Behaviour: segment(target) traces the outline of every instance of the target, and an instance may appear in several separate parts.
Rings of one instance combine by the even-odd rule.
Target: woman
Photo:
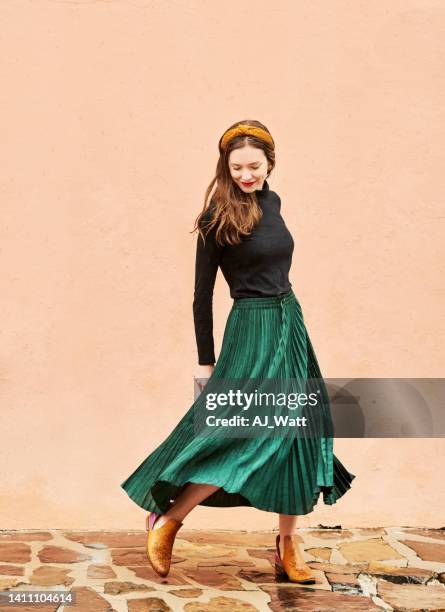
[[[130,497],[141,507],[151,512],[147,517],[147,553],[152,566],[159,575],[166,576],[169,572],[174,539],[188,513],[197,505],[218,507],[251,506],[279,514],[279,534],[276,538],[275,569],[291,581],[305,584],[316,582],[294,539],[297,516],[311,512],[322,491],[325,504],[333,504],[348,490],[355,475],[349,473],[333,453],[333,437],[258,437],[196,436],[194,414],[202,405],[203,394],[222,379],[253,380],[262,380],[321,379],[321,415],[330,417],[329,401],[314,351],[306,330],[300,305],[287,278],[295,244],[280,214],[281,202],[279,196],[269,188],[267,180],[276,163],[274,142],[267,128],[258,121],[246,120],[232,125],[221,137],[216,175],[207,189],[204,206],[196,221],[194,231],[198,229],[193,310],[198,354],[197,379],[207,379],[205,389],[170,434],[121,485]],[[234,301],[227,320],[219,359],[215,360],[213,332],[212,302],[214,285],[218,267],[222,270]],[[208,204],[208,199],[215,184],[217,188]],[[242,391],[249,386],[241,382]]]

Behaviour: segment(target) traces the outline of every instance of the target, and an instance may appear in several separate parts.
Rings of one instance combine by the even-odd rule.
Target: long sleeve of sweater
[[[213,294],[222,248],[215,242],[215,226],[207,234],[204,230],[205,240],[198,234],[196,247],[195,276],[193,312],[195,332],[198,354],[198,364],[203,365],[213,364],[216,362],[214,348],[213,325]],[[203,230],[212,218],[209,210],[201,221],[200,226]]]

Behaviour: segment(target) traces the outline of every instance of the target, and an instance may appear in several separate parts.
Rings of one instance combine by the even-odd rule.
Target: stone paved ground
[[[167,578],[161,578],[153,572],[146,557],[146,533],[142,531],[0,531],[0,590],[70,590],[76,593],[76,606],[13,607],[0,605],[0,612],[61,611],[100,612],[104,611],[133,612],[158,611],[211,612],[215,611],[236,612],[296,610],[306,612],[395,610],[400,611],[445,610],[445,529],[398,528],[352,529],[345,530],[320,527],[316,529],[298,529],[306,560],[316,575],[317,584],[303,587],[276,578],[273,567],[273,553],[276,532],[244,532],[181,530],[176,538],[171,570]]]

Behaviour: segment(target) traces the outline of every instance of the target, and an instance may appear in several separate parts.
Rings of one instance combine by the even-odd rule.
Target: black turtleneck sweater
[[[219,266],[228,284],[232,298],[245,297],[266,297],[283,295],[289,291],[292,286],[287,276],[291,266],[294,241],[280,213],[281,201],[278,195],[270,189],[266,179],[261,190],[256,190],[257,200],[264,214],[249,236],[245,236],[239,245],[218,245],[215,240],[216,226],[206,234],[205,244],[199,233],[196,250],[195,279],[193,310],[195,331],[198,353],[198,361],[200,365],[215,364],[213,329],[213,291]],[[204,230],[211,218],[211,211],[207,210],[200,225]]]

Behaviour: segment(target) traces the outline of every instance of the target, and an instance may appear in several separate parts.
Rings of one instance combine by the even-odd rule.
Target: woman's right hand
[[[195,372],[195,379],[206,379],[210,378],[212,374],[215,367],[214,365],[198,365]],[[207,381],[197,380],[198,386],[201,392],[204,387]]]

